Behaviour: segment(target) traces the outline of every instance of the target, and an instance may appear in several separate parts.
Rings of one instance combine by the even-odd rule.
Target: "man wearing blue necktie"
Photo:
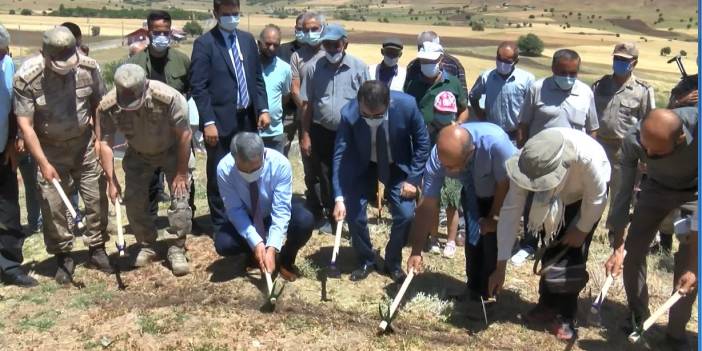
[[[356,281],[364,279],[375,270],[375,257],[369,234],[366,211],[368,195],[374,194],[378,179],[384,184],[393,220],[389,241],[385,250],[385,270],[395,282],[403,282],[405,275],[401,268],[402,250],[407,240],[411,223],[414,217],[415,202],[425,164],[429,155],[430,143],[428,134],[422,115],[414,102],[414,98],[401,92],[390,92],[388,87],[381,81],[373,80],[362,83],[356,98],[343,107],[335,144],[333,168],[333,183],[335,198],[334,217],[336,221],[347,219],[354,249],[358,256],[360,267],[352,273],[350,279]]]
[[[214,12],[219,24],[194,42],[190,71],[191,94],[197,106],[200,118],[200,127],[203,132],[207,148],[207,192],[214,235],[218,233],[222,225],[226,224],[226,215],[217,185],[216,176],[217,163],[229,152],[229,146],[233,136],[240,131],[250,131],[267,128],[270,123],[266,93],[256,41],[250,33],[238,30],[240,4],[240,0],[214,0]]]
[[[311,212],[305,208],[303,199],[292,199],[292,169],[290,163],[284,155],[272,149],[265,148],[262,139],[257,133],[241,132],[234,137],[231,144],[231,152],[218,164],[217,179],[226,211],[227,221],[215,235],[214,243],[217,253],[223,256],[249,255],[253,252],[253,259],[262,271],[274,272],[278,263],[281,277],[289,281],[295,281],[299,275],[293,264],[298,252],[306,243],[310,237],[314,226],[314,218]]]

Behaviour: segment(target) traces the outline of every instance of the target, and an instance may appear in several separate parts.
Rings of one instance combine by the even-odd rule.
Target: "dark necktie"
[[[382,123],[378,128],[376,134],[376,145],[378,176],[379,180],[384,184],[387,185],[389,180],[389,164],[387,143],[384,125]]]
[[[253,223],[256,230],[259,235],[265,240],[266,236],[264,229],[263,220],[261,216],[258,202],[259,194],[258,183],[259,182],[255,181],[249,184],[249,188],[251,200],[251,208]]]
[[[234,34],[230,34],[229,39],[231,43],[231,49],[234,67],[235,69],[238,86],[238,108],[244,108],[248,107],[249,103],[249,96],[247,87],[247,83],[243,66],[243,63],[240,57],[239,49],[236,44],[236,38]]]
[[[468,166],[470,170],[468,176],[468,180],[463,189],[466,200],[465,207],[467,223],[466,222],[467,235],[469,244],[476,246],[480,238],[480,228],[479,221],[480,217],[478,202],[473,174],[473,159]]]

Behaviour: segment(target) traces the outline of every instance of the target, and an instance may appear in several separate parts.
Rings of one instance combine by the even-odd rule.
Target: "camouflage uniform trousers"
[[[155,221],[149,210],[149,203],[148,190],[151,178],[156,168],[161,168],[165,174],[169,189],[176,174],[177,158],[175,148],[161,154],[151,155],[141,154],[132,149],[128,148],[122,162],[122,166],[125,173],[125,183],[124,202],[128,219],[137,242],[151,246],[156,242],[158,236]],[[189,178],[187,195],[176,199],[171,189],[171,203],[168,210],[169,232],[171,234],[169,246],[184,248],[187,234],[191,233],[192,225],[192,211],[188,203],[188,194],[191,180]]]
[[[86,229],[85,236],[87,244],[91,247],[103,246],[110,238],[107,232],[108,216],[108,200],[106,194],[106,184],[94,146],[93,135],[90,131],[81,136],[67,141],[55,142],[41,141],[42,148],[49,162],[56,170],[59,175],[64,193],[71,194],[76,186],[85,205],[85,211]],[[65,253],[72,251],[74,235],[69,231],[66,213],[66,208],[59,194],[51,182],[47,182],[39,171],[38,178],[38,184],[41,195],[41,209],[43,216],[43,229],[45,245],[48,253],[52,254]]]

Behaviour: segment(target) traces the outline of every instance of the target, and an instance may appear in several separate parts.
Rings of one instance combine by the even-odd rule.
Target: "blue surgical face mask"
[[[440,72],[440,66],[439,62],[435,62],[437,63],[421,64],[421,71],[424,76],[429,78],[433,78],[437,77]]]
[[[304,32],[300,31],[301,30],[296,30],[295,33],[295,38],[297,42],[303,43],[304,41],[305,36]]]
[[[553,76],[555,84],[561,89],[565,91],[571,90],[575,83],[577,79],[576,77],[575,77],[555,75]]]
[[[435,112],[434,115],[433,121],[434,121],[438,124],[443,126],[451,124],[455,119],[456,115],[455,113],[447,112],[449,113],[441,112]]]
[[[322,28],[318,31],[311,31],[307,33],[306,34],[306,43],[313,46],[320,44],[321,35],[323,30],[323,28]]]
[[[514,64],[512,63],[506,63],[499,60],[496,60],[496,71],[500,74],[504,76],[509,75],[512,71]]]
[[[632,68],[631,62],[619,60],[613,60],[613,70],[614,74],[621,77],[626,76],[630,73],[633,67]]]
[[[151,45],[153,50],[154,50],[161,53],[166,51],[169,47],[171,42],[170,36],[164,35],[158,35],[152,37]]]
[[[221,16],[219,19],[219,26],[225,31],[230,32],[234,31],[237,27],[240,21],[240,16],[238,15],[235,16],[232,15],[228,16]]]

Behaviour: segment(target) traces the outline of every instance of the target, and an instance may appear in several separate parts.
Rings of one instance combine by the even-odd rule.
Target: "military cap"
[[[114,83],[117,95],[117,102],[120,107],[127,110],[131,110],[138,109],[143,101],[145,93],[147,80],[145,71],[142,67],[135,64],[122,64],[116,71],[114,77]]]
[[[636,47],[635,43],[631,42],[623,42],[616,45],[613,52],[613,56],[616,56],[628,59],[634,59],[638,58],[639,54],[638,48]]]
[[[63,70],[75,67],[79,61],[76,51],[76,40],[75,38],[68,28],[60,26],[50,29],[43,33],[42,54],[50,59],[54,67]]]

